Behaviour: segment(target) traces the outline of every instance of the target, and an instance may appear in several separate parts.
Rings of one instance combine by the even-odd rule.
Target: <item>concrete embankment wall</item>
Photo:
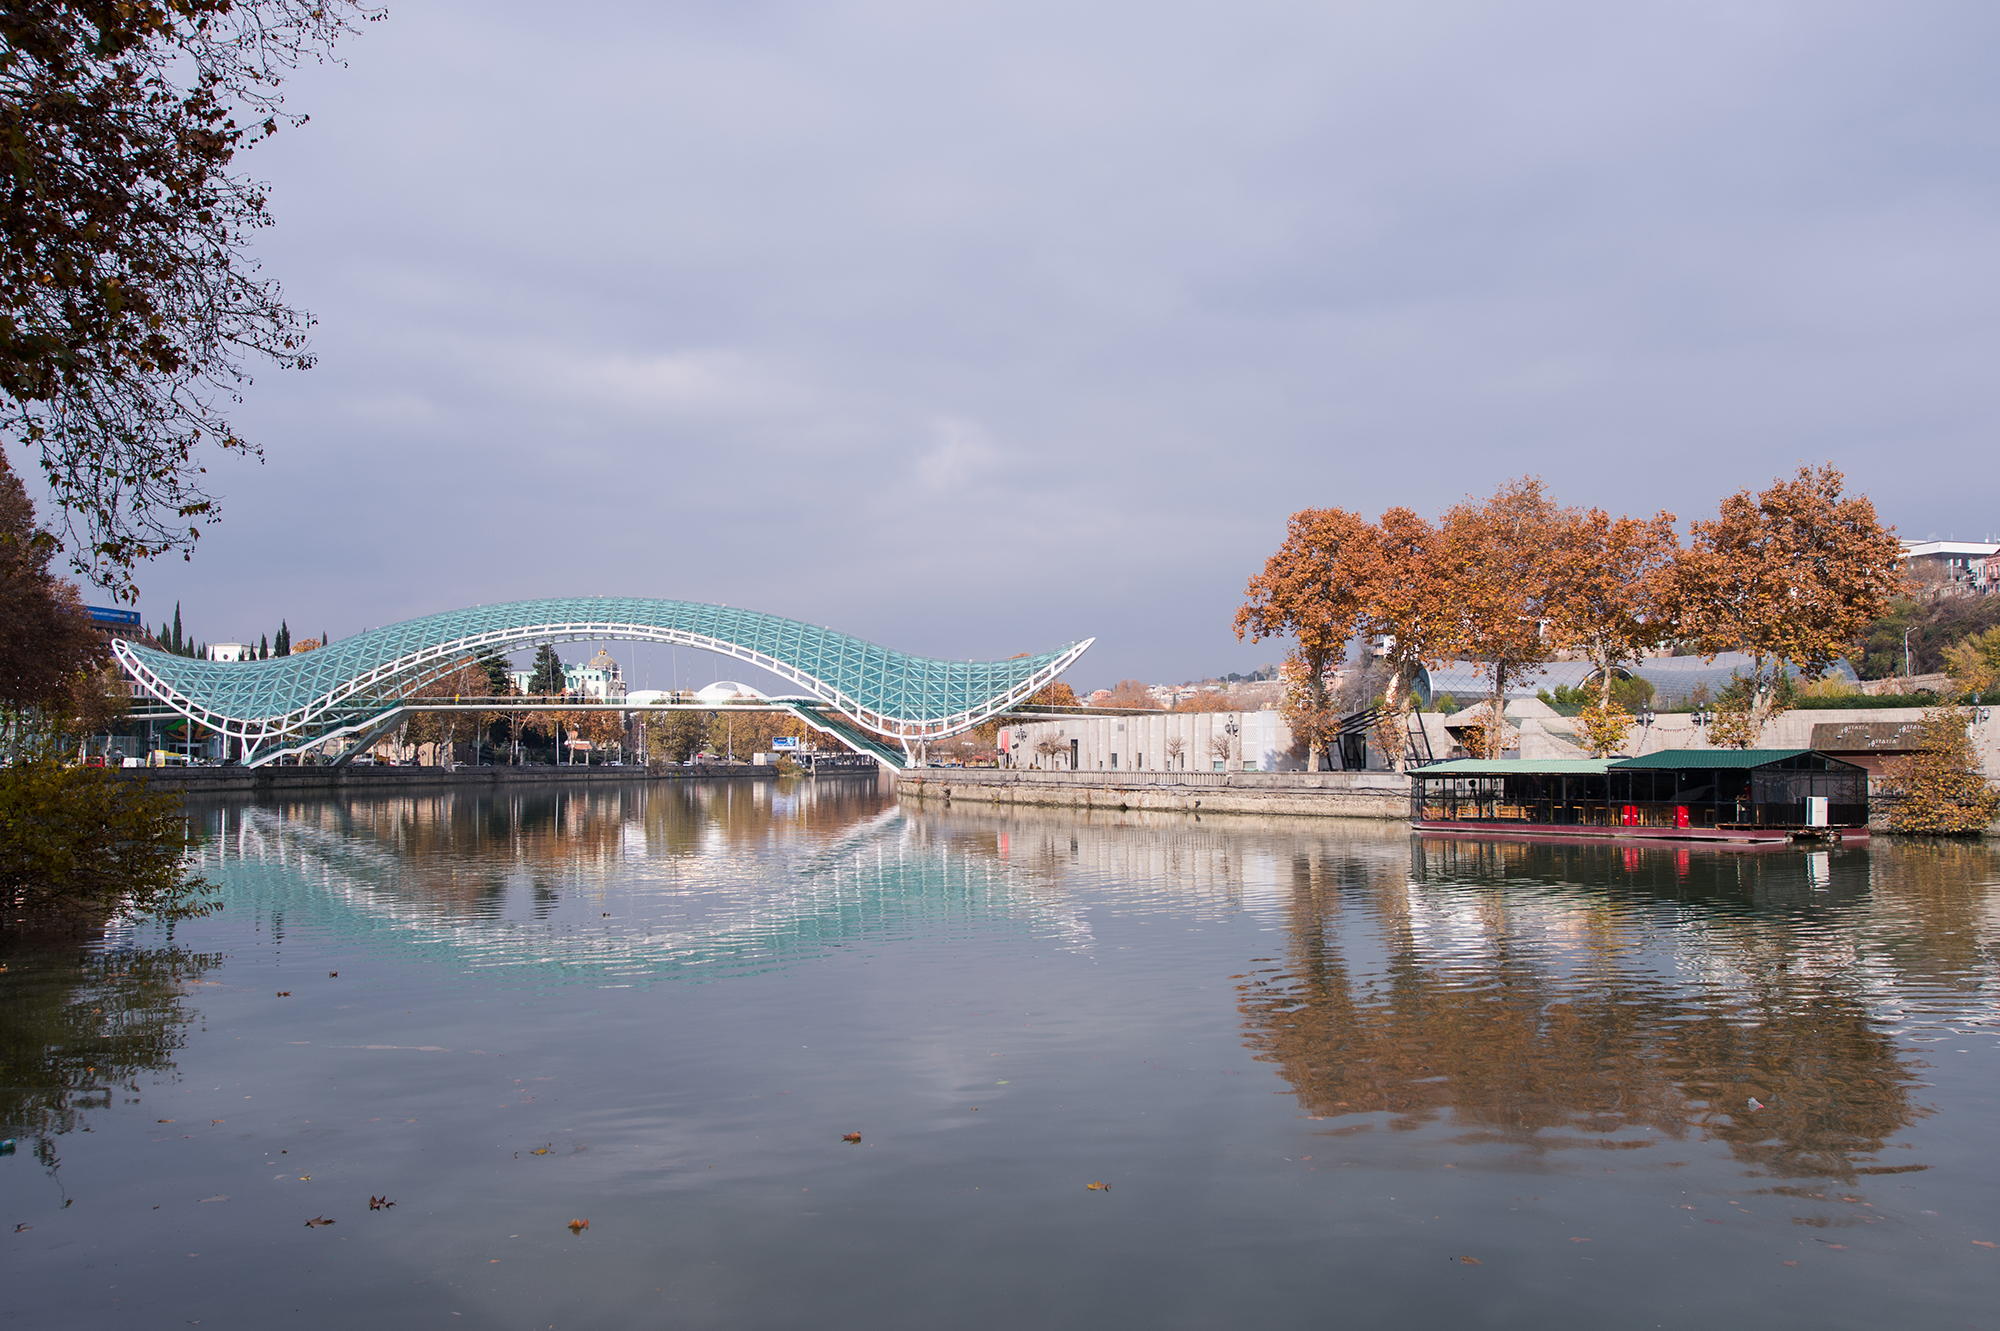
[[[121,779],[141,781],[153,789],[195,795],[239,793],[287,795],[338,791],[346,794],[397,793],[408,790],[438,788],[485,790],[515,785],[584,784],[726,778],[757,780],[776,779],[775,766],[713,764],[661,769],[584,767],[382,767],[272,766],[256,768],[116,768]]]
[[[896,775],[898,796],[922,800],[1105,810],[1359,818],[1408,821],[1410,779],[1402,774],[1379,772],[1104,773],[922,768]]]

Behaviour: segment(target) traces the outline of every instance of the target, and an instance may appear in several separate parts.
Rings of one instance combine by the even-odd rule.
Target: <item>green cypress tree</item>
[[[171,650],[177,654],[183,653],[183,634],[181,608],[177,601],[174,615],[171,633]]]
[[[257,659],[262,660],[267,659],[271,656],[269,641],[268,637],[260,637],[260,643]]]
[[[529,688],[529,693],[539,695],[561,694],[564,690],[565,682],[563,664],[550,643],[543,643],[538,648],[534,663],[534,671]]]

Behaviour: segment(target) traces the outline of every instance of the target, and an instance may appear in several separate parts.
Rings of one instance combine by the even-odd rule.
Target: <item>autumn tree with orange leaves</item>
[[[1438,524],[1435,559],[1443,578],[1441,613],[1448,634],[1466,655],[1487,665],[1489,677],[1488,708],[1496,718],[1504,705],[1507,684],[1532,672],[1553,655],[1557,644],[1547,627],[1565,596],[1566,544],[1573,528],[1572,513],[1555,503],[1536,477],[1507,482],[1486,502],[1467,501],[1448,510]],[[1495,723],[1480,730],[1486,751],[1476,756],[1496,759],[1508,728]]]
[[[1255,642],[1290,634],[1296,644],[1285,665],[1286,701],[1281,710],[1294,735],[1308,740],[1309,766],[1317,771],[1337,723],[1328,702],[1327,675],[1344,660],[1348,641],[1356,634],[1373,599],[1379,564],[1375,528],[1356,515],[1340,508],[1304,509],[1291,516],[1285,541],[1246,588],[1246,601],[1234,618],[1237,638]]]
[[[1746,490],[1723,501],[1717,519],[1693,524],[1689,546],[1679,547],[1669,512],[1641,520],[1560,506],[1533,476],[1505,483],[1491,498],[1457,504],[1432,525],[1407,508],[1391,508],[1373,525],[1342,509],[1304,509],[1292,515],[1284,542],[1250,584],[1234,622],[1239,641],[1290,635],[1297,643],[1286,664],[1288,725],[1310,744],[1316,766],[1338,724],[1325,682],[1355,636],[1376,638],[1390,672],[1378,745],[1393,764],[1398,756],[1403,711],[1420,671],[1453,656],[1479,661],[1490,673],[1489,706],[1497,713],[1508,688],[1564,649],[1590,659],[1601,694],[1589,720],[1593,750],[1610,751],[1623,742],[1619,711],[1609,693],[1617,669],[1669,639],[1691,639],[1704,656],[1739,650],[1752,657],[1752,706],[1741,719],[1739,743],[1750,743],[1771,709],[1776,675],[1788,663],[1816,676],[1884,609],[1894,588],[1900,546],[1864,497],[1843,497],[1841,472],[1822,465],[1753,496]],[[1496,724],[1482,730],[1489,752],[1507,732]]]
[[[1662,511],[1650,519],[1614,518],[1602,510],[1571,511],[1555,544],[1555,594],[1548,599],[1547,635],[1559,647],[1578,651],[1592,664],[1598,683],[1599,700],[1577,718],[1585,749],[1602,757],[1621,749],[1635,719],[1612,701],[1612,688],[1618,669],[1670,639],[1674,624],[1669,612],[1680,549],[1672,514]]]
[[[1672,597],[1682,633],[1692,638],[1703,656],[1739,650],[1752,658],[1751,698],[1744,724],[1752,735],[1775,710],[1776,676],[1789,663],[1811,677],[1822,673],[1872,621],[1884,614],[1896,586],[1900,547],[1892,529],[1881,525],[1867,497],[1843,497],[1844,474],[1829,464],[1816,469],[1801,465],[1794,480],[1779,480],[1754,497],[1745,489],[1723,501],[1716,519],[1692,524],[1690,544],[1677,561]]]
[[[1113,708],[1139,710],[1162,710],[1161,704],[1143,680],[1128,678],[1118,682],[1103,701],[1102,705]]]

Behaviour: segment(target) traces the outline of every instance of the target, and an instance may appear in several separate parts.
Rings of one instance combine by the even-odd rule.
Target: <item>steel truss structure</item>
[[[999,661],[950,661],[912,656],[822,627],[759,612],[705,603],[637,598],[573,598],[514,602],[441,613],[371,630],[307,653],[261,661],[226,663],[190,659],[118,639],[112,646],[121,668],[145,693],[198,724],[240,743],[245,764],[255,766],[319,746],[335,738],[376,733],[389,714],[409,711],[417,690],[476,656],[575,641],[637,641],[689,646],[751,663],[802,688],[813,711],[843,718],[866,735],[886,740],[877,756],[900,752],[906,765],[916,744],[962,732],[1026,700],[1058,677],[1095,641],[1090,638],[1047,653]]]

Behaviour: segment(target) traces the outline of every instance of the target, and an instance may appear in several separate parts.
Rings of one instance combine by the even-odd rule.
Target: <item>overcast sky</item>
[[[273,187],[277,225],[259,241],[268,272],[317,317],[317,370],[263,373],[237,418],[269,460],[212,464],[225,515],[189,565],[167,560],[142,573],[148,622],[183,611],[203,640],[356,630],[465,604],[543,595],[630,594],[717,601],[813,620],[923,655],[989,658],[1098,638],[1070,679],[1082,687],[1249,669],[1283,650],[1234,642],[1231,613],[1298,506],[1437,509],[1532,471],[1566,501],[1701,518],[1724,493],[1829,459],[1905,534],[1978,538],[2000,528],[2000,283],[1994,151],[2000,128],[2000,9],[1971,3],[1376,4],[936,3],[527,4],[394,0],[390,15],[293,83],[289,101],[313,119],[245,159]]]

